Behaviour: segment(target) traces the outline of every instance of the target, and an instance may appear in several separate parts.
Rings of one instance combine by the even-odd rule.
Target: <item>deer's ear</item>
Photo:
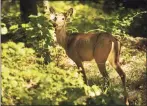
[[[70,8],[66,13],[66,17],[68,17],[72,16],[73,12],[73,8]]]
[[[53,7],[50,7],[49,10],[51,14],[55,14],[55,11]]]
[[[51,7],[49,8],[50,14],[50,19],[53,21],[55,18],[55,11],[53,7]]]

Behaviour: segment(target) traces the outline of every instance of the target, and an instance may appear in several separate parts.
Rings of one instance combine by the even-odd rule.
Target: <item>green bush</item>
[[[49,104],[56,105],[60,103],[62,101],[71,98],[71,101],[75,101],[73,99],[74,96],[76,99],[75,93],[78,96],[84,95],[84,90],[83,88],[84,84],[81,75],[77,74],[77,70],[70,69],[67,71],[64,70],[56,67],[54,63],[51,63],[47,65],[42,65],[38,63],[43,60],[37,58],[34,53],[34,50],[30,48],[25,48],[23,43],[20,43],[16,44],[12,42],[8,42],[7,44],[2,44],[2,51],[3,49],[2,56],[2,64],[3,62],[2,69],[2,86],[3,90],[2,91],[2,104],[8,105],[23,104]],[[81,93],[76,93],[77,92],[75,91],[79,92]]]
[[[117,105],[116,99],[117,101],[118,95],[113,95],[114,97],[110,99],[107,91],[103,92],[99,87],[99,86],[94,85],[91,87],[84,84],[81,74],[78,74],[78,70],[73,68],[68,68],[68,70],[64,70],[59,68],[52,62],[47,65],[43,64],[45,65],[40,64],[43,60],[37,57],[34,50],[30,48],[26,48],[23,43],[19,43],[17,44],[13,42],[9,42],[2,45],[2,80],[2,104],[5,105],[21,105],[19,104],[28,105],[60,105],[58,104],[67,105],[83,105],[90,104],[90,102],[88,98],[92,98],[92,100],[96,104],[100,104],[104,105],[107,104],[112,103],[111,100],[114,100]],[[120,101],[119,98],[118,101]]]
[[[30,16],[30,22],[27,24],[22,24],[22,28],[24,28],[26,36],[26,44],[30,46],[31,47],[33,47],[36,52],[37,54],[38,52],[38,56],[43,57],[46,64],[47,63],[51,61],[50,56],[49,49],[53,44],[53,37],[55,36],[54,31],[52,24],[48,21],[46,17],[40,14],[39,16]]]

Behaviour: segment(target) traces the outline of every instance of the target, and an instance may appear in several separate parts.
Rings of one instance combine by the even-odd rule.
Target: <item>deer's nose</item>
[[[53,27],[56,27],[58,25],[55,23],[53,23]]]
[[[55,17],[54,20],[55,22],[57,19],[57,17]]]

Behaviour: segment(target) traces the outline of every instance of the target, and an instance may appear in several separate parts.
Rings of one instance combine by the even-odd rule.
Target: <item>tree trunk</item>
[[[20,0],[20,5],[21,17],[22,21],[26,23],[30,21],[29,20],[28,16],[31,15],[37,15],[38,11],[37,10],[37,0]]]

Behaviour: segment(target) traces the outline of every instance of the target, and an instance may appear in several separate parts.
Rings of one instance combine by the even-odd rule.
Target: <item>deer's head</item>
[[[70,8],[67,12],[63,13],[56,13],[56,12],[53,7],[50,7],[50,18],[53,23],[53,24],[56,29],[60,29],[64,27],[69,20],[71,16],[73,13],[73,8]]]

